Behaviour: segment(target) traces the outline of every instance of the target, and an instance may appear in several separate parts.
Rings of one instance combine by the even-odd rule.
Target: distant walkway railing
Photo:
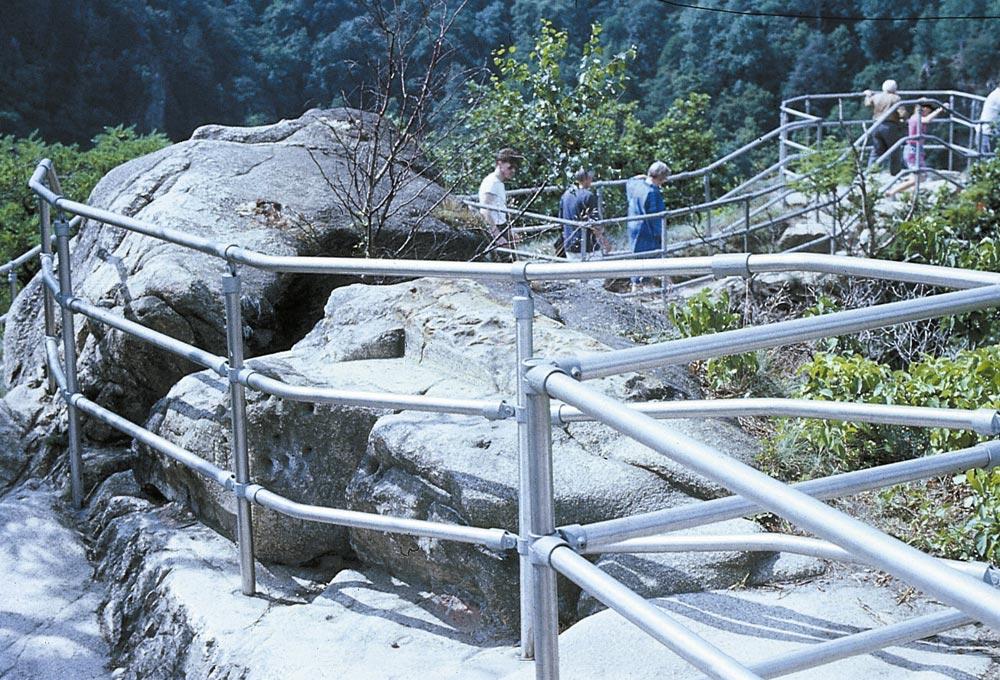
[[[830,130],[845,136],[857,129],[857,138],[844,140],[863,159],[869,154],[871,136],[876,126],[897,116],[900,109],[927,103],[944,108],[949,117],[932,122],[936,128],[948,127],[946,136],[923,133],[917,138],[926,151],[947,151],[947,170],[953,172],[963,158],[966,170],[970,164],[995,154],[985,151],[986,126],[979,118],[984,96],[942,89],[938,91],[899,91],[903,99],[877,119],[845,117],[845,104],[854,103],[856,109],[864,93],[809,94],[783,101],[780,110],[780,126],[698,169],[676,173],[667,178],[670,185],[701,178],[705,195],[703,202],[646,215],[642,219],[662,218],[661,247],[644,253],[616,252],[610,256],[616,259],[659,257],[696,248],[712,247],[723,249],[726,243],[747,251],[754,233],[813,212],[831,209],[842,201],[850,191],[841,191],[834,197],[806,196],[805,206],[788,206],[784,204],[809,177],[794,171],[795,164],[816,151]],[[581,221],[566,220],[528,209],[536,198],[565,190],[563,185],[511,189],[506,195],[516,200],[528,200],[528,204],[504,209],[479,203],[476,196],[459,197],[472,210],[486,209],[505,212],[514,225],[511,230],[524,243],[514,247],[497,247],[495,251],[526,260],[566,261],[549,249],[552,233],[565,227],[583,231],[629,223],[629,216],[613,216]],[[713,197],[712,176],[735,162],[745,162],[754,154],[766,153],[770,147],[768,165],[718,197]],[[915,193],[919,193],[921,173],[932,174],[959,187],[962,182],[934,167],[915,169],[906,168],[895,175],[884,189],[888,190],[915,175]],[[838,233],[833,229],[807,243],[795,245],[794,250],[810,249],[828,242],[831,254],[837,250]],[[608,179],[593,182],[601,206],[606,205],[606,191],[623,188],[626,179]],[[676,225],[695,232],[695,236],[669,241]],[[905,136],[876,161],[883,164],[907,142]],[[736,214],[727,219],[719,214],[727,210]],[[580,253],[581,259],[588,260],[589,253]],[[967,137],[967,145],[958,140]]]
[[[234,495],[242,591],[249,596],[256,592],[252,529],[254,504],[302,520],[477,544],[497,552],[517,551],[520,561],[522,656],[535,659],[536,679],[559,678],[556,574],[562,574],[709,676],[730,679],[773,677],[935,634],[976,620],[1000,630],[1000,572],[988,564],[951,562],[933,558],[824,504],[820,500],[1000,463],[1000,441],[789,486],[659,423],[658,418],[747,414],[804,417],[966,429],[990,436],[1000,435],[1000,419],[995,411],[780,400],[624,404],[584,384],[592,379],[1000,306],[1000,273],[816,254],[730,254],[617,262],[545,263],[484,263],[275,256],[126,217],[61,197],[52,163],[43,160],[29,182],[40,201],[40,275],[45,302],[46,365],[53,389],[67,405],[70,484],[74,505],[83,504],[80,412],[104,423],[206,477]],[[512,302],[516,336],[517,396],[506,399],[435,398],[426,396],[295,385],[259,374],[244,364],[240,266],[281,273],[369,275],[512,281],[516,287]],[[516,420],[519,440],[518,527],[482,528],[303,504],[255,484],[248,456],[245,389],[249,387],[280,398]],[[617,581],[582,556],[592,553],[734,550],[783,550],[866,564],[889,572],[950,606],[947,611],[820,643],[753,664],[738,661]],[[810,271],[924,284],[958,291],[874,306],[632,348],[545,359],[534,357],[532,281],[630,276],[741,276],[780,271]],[[74,295],[70,253],[70,224],[64,214],[112,226],[210,255],[219,259],[228,354],[219,356],[129,320]],[[211,370],[230,384],[232,470],[226,470],[86,398],[78,385],[75,324],[78,314]],[[581,525],[556,526],[554,518],[552,424],[586,419],[601,423],[734,492],[734,496]],[[763,511],[771,511],[814,534],[815,539],[781,535],[674,537],[659,534]]]

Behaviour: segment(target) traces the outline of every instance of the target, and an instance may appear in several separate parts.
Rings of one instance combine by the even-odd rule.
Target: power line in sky
[[[676,7],[703,11],[747,16],[820,20],[841,21],[919,21],[964,20],[995,20],[1000,19],[1000,15],[942,15],[920,16],[888,16],[884,17],[852,15],[833,15],[767,12],[755,10],[739,10],[715,7],[708,7],[669,0],[656,0],[660,3]]]

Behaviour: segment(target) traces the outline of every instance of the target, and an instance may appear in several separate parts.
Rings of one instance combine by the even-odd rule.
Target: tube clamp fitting
[[[511,267],[511,276],[515,282],[519,282],[528,283],[528,280],[526,270],[528,263],[524,262],[514,262]]]
[[[1000,568],[995,566],[989,566],[986,570],[982,579],[988,584],[995,588],[1000,589]]]
[[[225,294],[236,294],[240,293],[241,287],[241,280],[239,275],[230,274],[222,275],[222,292]]]
[[[55,236],[60,237],[70,237],[70,228],[69,224],[66,220],[60,219],[54,222],[53,228]]]
[[[529,561],[535,565],[550,566],[550,556],[554,550],[560,547],[569,547],[566,541],[561,538],[558,534],[554,534],[535,538],[531,543],[529,550]]]
[[[575,524],[559,528],[557,531],[573,550],[580,552],[586,549],[587,545],[587,536],[586,532],[580,524]]]
[[[711,268],[713,276],[718,279],[734,276],[745,278],[749,277],[751,274],[749,267],[749,254],[726,254],[713,256],[711,262]]]

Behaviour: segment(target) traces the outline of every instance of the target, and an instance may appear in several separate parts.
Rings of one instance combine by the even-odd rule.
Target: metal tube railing
[[[1000,465],[1000,441],[991,441],[968,448],[835,475],[794,484],[790,487],[818,499],[842,497],[904,483],[977,469],[987,470]],[[763,507],[737,495],[581,525],[564,526],[559,529],[579,549],[586,549],[624,540],[695,527],[763,512]]]
[[[555,529],[552,445],[549,396],[529,379],[531,367],[537,361],[529,360],[525,363],[521,399],[525,429],[525,466],[528,473],[526,484],[528,495],[528,542],[525,548],[536,558],[531,560],[532,574],[528,584],[531,594],[536,680],[558,680],[559,674],[558,636],[559,632],[558,599],[555,571],[547,560],[539,559],[533,548],[536,542],[554,534]]]
[[[850,637],[770,661],[760,676],[725,655],[573,552],[715,549],[784,549],[877,565],[989,625],[1000,628],[1000,594],[956,568],[929,557],[820,503],[818,499],[974,467],[987,468],[1000,462],[999,443],[788,486],[660,425],[652,418],[585,387],[553,365],[531,360],[533,307],[528,281],[634,276],[748,276],[754,272],[800,270],[975,289],[659,344],[565,359],[561,364],[581,379],[767,347],[939,315],[989,307],[1000,303],[1000,274],[820,255],[739,255],[566,264],[437,262],[269,255],[129,218],[65,199],[50,160],[38,165],[29,184],[40,197],[42,210],[41,278],[48,306],[56,299],[62,308],[65,369],[60,367],[53,319],[46,314],[46,364],[70,411],[70,453],[75,503],[81,495],[79,429],[74,417],[78,409],[206,476],[236,494],[238,542],[244,593],[254,592],[251,503],[300,519],[479,544],[498,551],[518,547],[521,554],[522,656],[536,656],[536,679],[558,679],[558,622],[555,575],[557,569],[714,678],[767,677],[816,664],[904,632],[885,629]],[[252,483],[246,435],[245,386],[291,400],[467,414],[496,419],[510,417],[515,411],[502,400],[436,398],[289,385],[244,367],[238,263],[272,272],[513,280],[516,284],[520,474],[519,537],[502,529],[485,529],[307,505],[280,496]],[[67,224],[57,222],[58,282],[53,270],[48,206],[139,233],[226,260],[231,274],[223,278],[228,354],[227,360],[98,308],[72,294]],[[77,389],[73,314],[77,312],[211,369],[229,380],[234,472],[229,473],[86,399]],[[739,494],[738,496],[556,531],[553,505],[551,424],[587,420],[602,422]],[[722,400],[640,406],[652,416],[667,418],[747,413],[856,420],[928,427],[962,427],[986,434],[998,434],[996,411],[786,400]],[[703,177],[707,192],[705,204],[664,212],[664,216],[681,216],[741,204],[744,239],[751,229],[750,201],[782,189],[780,184],[759,191],[711,200],[710,171],[761,143],[779,136],[781,160],[769,169],[786,173],[788,131],[815,129],[818,140],[826,122],[808,111],[782,106],[783,126],[701,169],[674,178]],[[833,543],[799,537],[639,537],[741,515],[760,508],[774,511]],[[516,209],[515,214],[579,226],[578,222],[557,220]],[[932,622],[916,622],[906,634],[929,630]],[[552,411],[549,395],[566,402]],[[788,114],[806,119],[787,123]]]
[[[548,564],[630,622],[685,660],[712,678],[731,680],[759,680],[759,676],[678,622],[664,611],[631,590],[555,539],[543,540],[537,543],[533,551],[540,559],[545,558]]]
[[[751,665],[751,669],[763,678],[773,678],[836,661],[848,657],[865,654],[889,647],[904,644],[972,623],[975,620],[959,611],[947,610],[879,628],[866,631],[807,646],[795,651]]]
[[[524,376],[527,370],[526,362],[534,355],[533,330],[534,300],[530,285],[526,282],[517,283],[512,303],[515,322],[515,337],[517,392],[517,405],[522,414],[527,406],[527,396]],[[529,545],[531,538],[531,461],[528,455],[531,444],[531,432],[525,417],[517,420],[518,440],[518,525],[519,539],[523,545]],[[533,566],[526,551],[519,555],[519,568],[520,632],[521,656],[525,659],[534,658],[534,634],[532,608],[534,592],[532,584]]]
[[[890,303],[863,308],[675,340],[633,348],[586,354],[561,359],[557,362],[575,377],[584,380],[751,351],[845,334],[938,316],[959,314],[1000,305],[1000,286],[985,287]]]
[[[241,493],[245,500],[293,518],[359,529],[388,532],[467,543],[478,544],[495,551],[506,551],[516,546],[516,536],[502,529],[489,529],[403,518],[298,503],[270,491],[256,484],[249,484],[244,487]]]
[[[813,498],[703,444],[671,430],[649,417],[589,388],[555,367],[538,366],[527,373],[526,380],[536,389],[581,409],[605,424],[695,472],[723,486],[823,538],[856,554],[927,593],[993,627],[1000,630],[1000,591],[944,565],[939,561],[844,514]]]
[[[849,403],[802,399],[766,398],[746,398],[740,399],[688,400],[638,403],[631,406],[636,410],[656,419],[672,419],[706,417],[754,416],[811,418],[827,420],[849,421],[969,430],[986,435],[1000,435],[1000,412],[993,409],[954,409],[868,403]],[[575,422],[593,422],[594,418],[566,404],[558,404],[553,407],[552,422],[561,425]]]

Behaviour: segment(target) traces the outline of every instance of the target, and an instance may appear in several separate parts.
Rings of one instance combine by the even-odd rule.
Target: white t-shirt
[[[483,178],[478,193],[478,203],[486,204],[503,209],[507,208],[505,186],[495,170]],[[500,210],[492,210],[483,208],[479,210],[483,216],[494,224],[501,225],[507,223],[507,213]]]
[[[1000,87],[992,91],[987,97],[983,105],[981,120],[995,123],[1000,121]]]

